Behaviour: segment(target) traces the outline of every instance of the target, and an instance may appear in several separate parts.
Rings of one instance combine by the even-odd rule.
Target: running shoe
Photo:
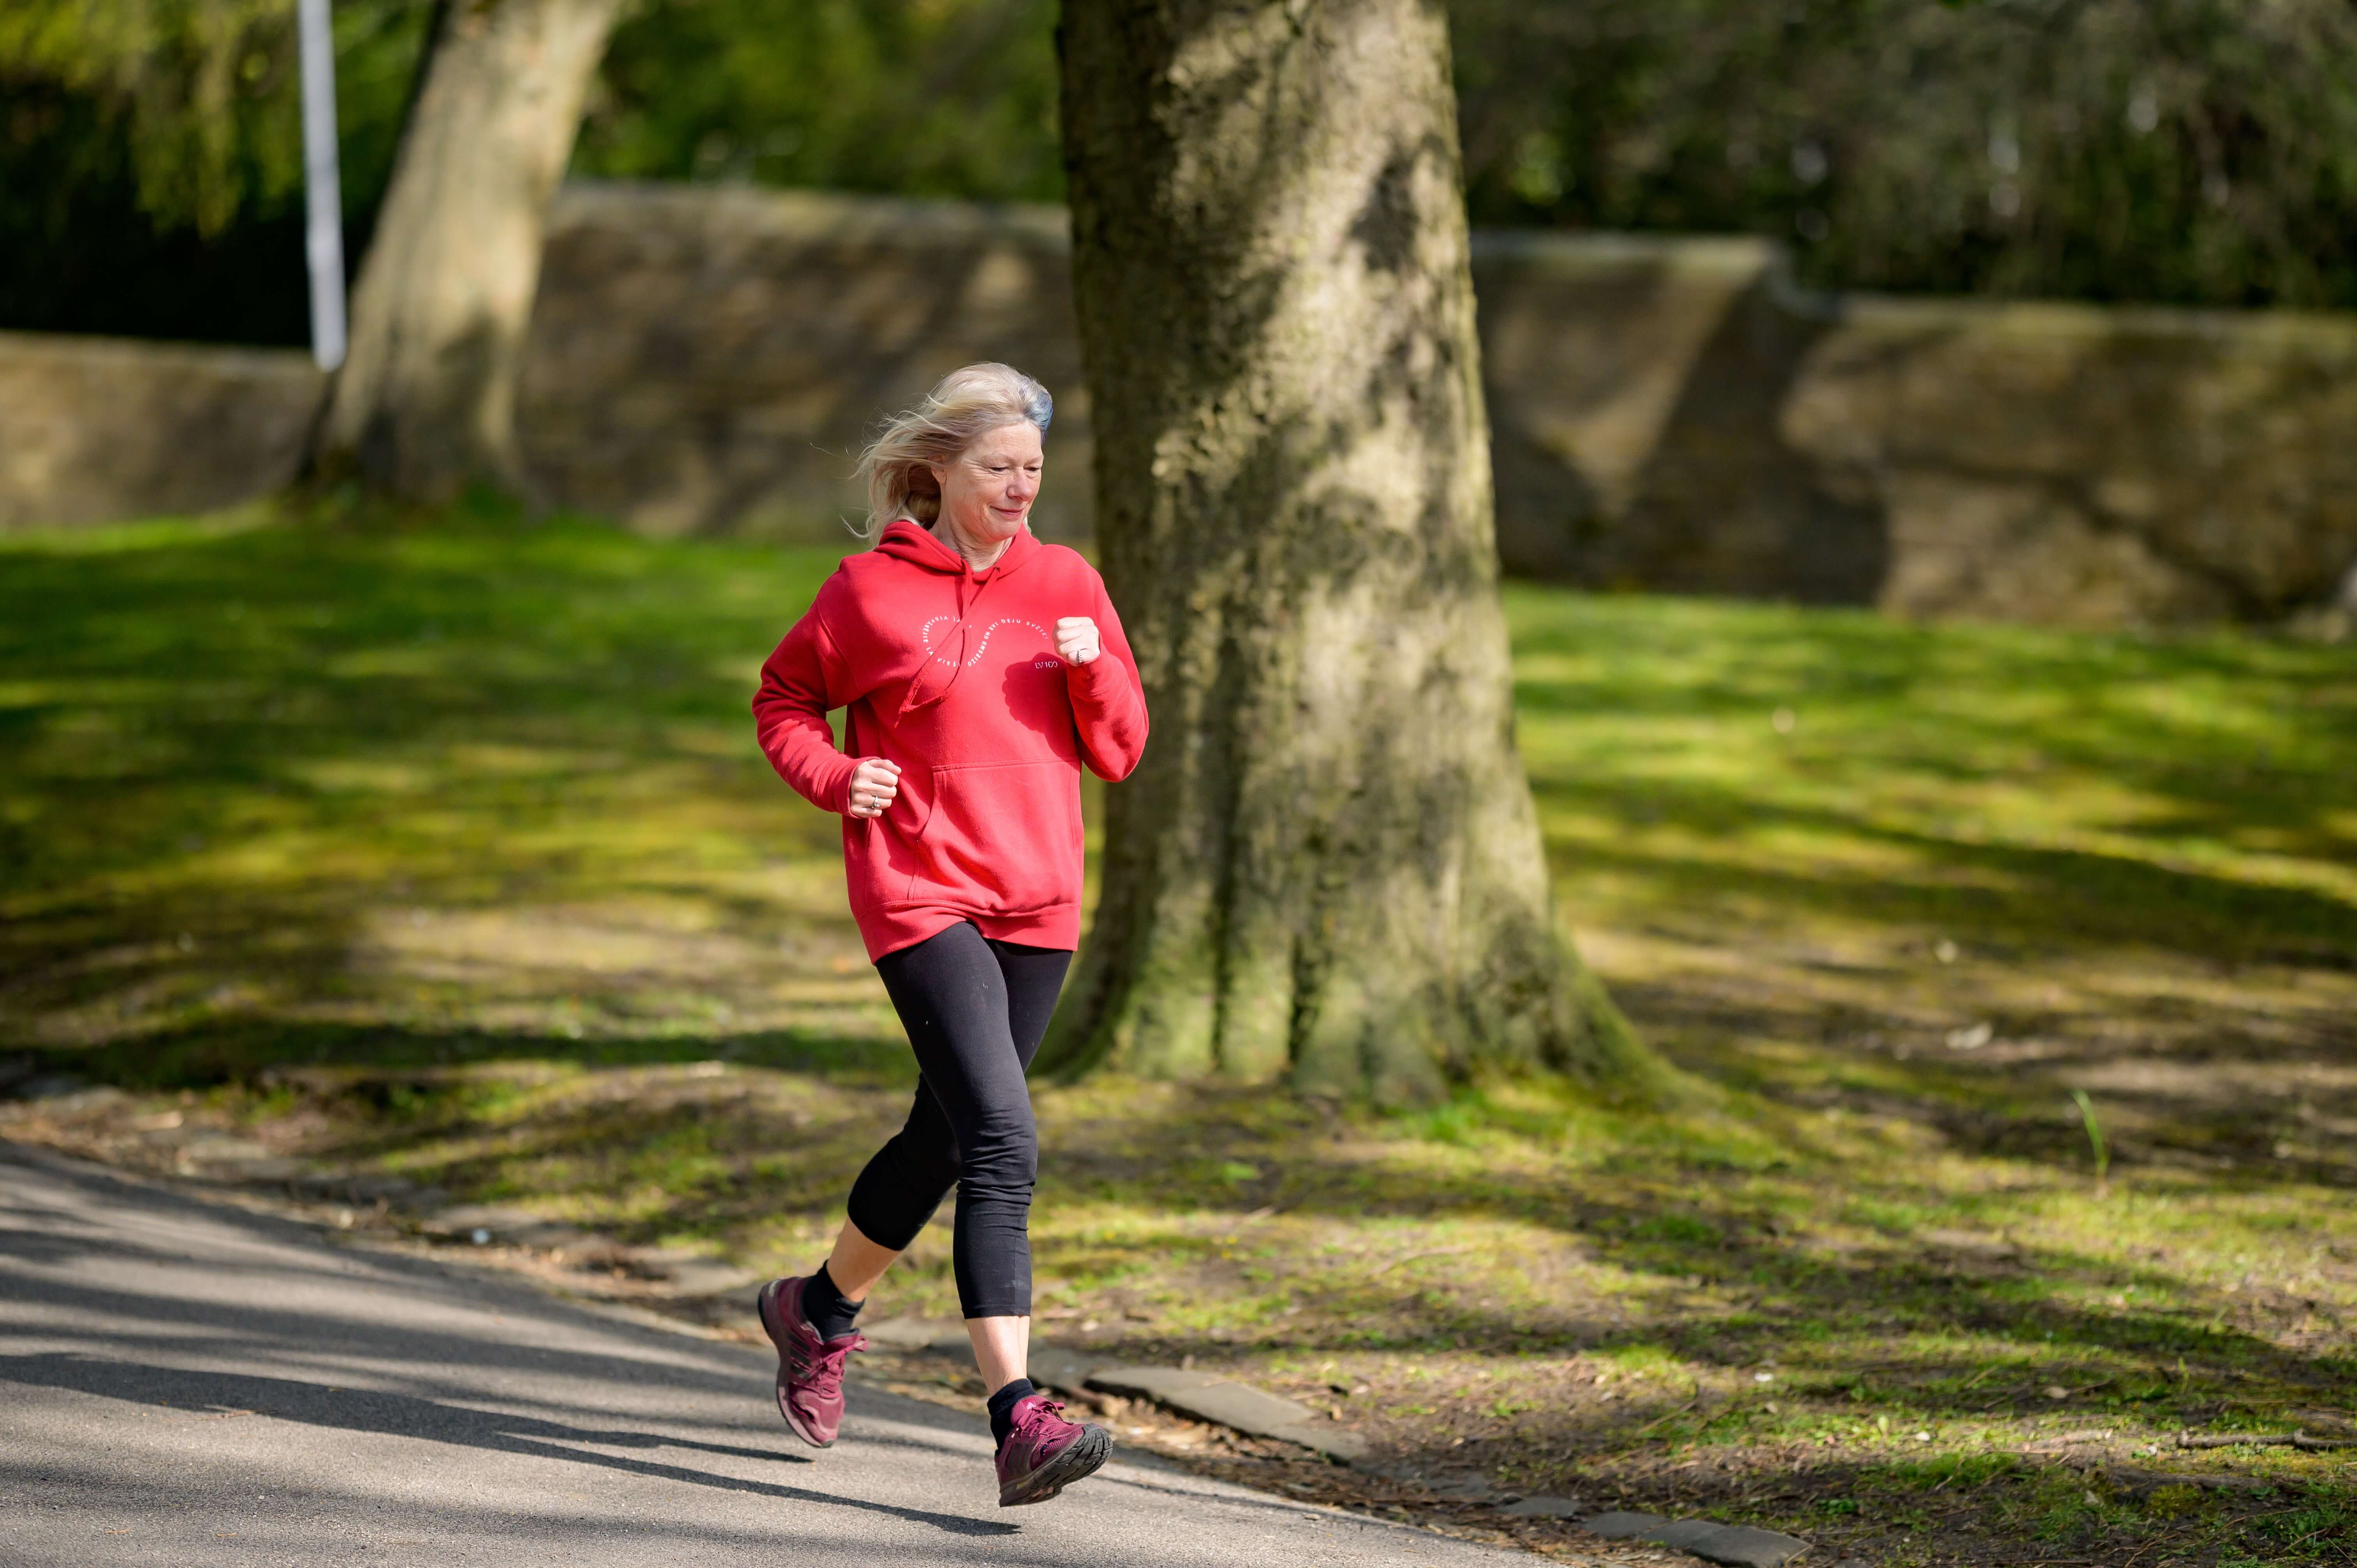
[[[1062,1419],[1060,1405],[1036,1392],[1017,1402],[1012,1413],[1013,1430],[996,1452],[996,1471],[1000,1483],[1001,1508],[1042,1502],[1056,1497],[1064,1487],[1094,1473],[1108,1459],[1114,1441],[1106,1429],[1094,1423],[1076,1424]]]
[[[760,1324],[780,1355],[775,1393],[781,1416],[799,1437],[813,1446],[827,1447],[836,1440],[845,1408],[842,1386],[849,1354],[867,1348],[867,1341],[855,1330],[832,1339],[822,1339],[802,1310],[805,1277],[786,1277],[764,1285],[756,1299]]]

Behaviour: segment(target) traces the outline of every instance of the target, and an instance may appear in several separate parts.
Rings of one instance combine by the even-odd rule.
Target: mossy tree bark
[[[1103,901],[1044,1065],[1071,1071],[1102,1061],[1153,1075],[1289,1080],[1303,1090],[1422,1101],[1485,1064],[1558,1068],[1620,1084],[1656,1083],[1659,1071],[1556,928],[1535,811],[1512,734],[1509,653],[1498,589],[1488,450],[1445,19],[1434,0],[1073,0],[1059,30],[1077,298],[1096,440],[1099,548],[1144,672],[1157,732],[1138,775],[1110,795]]]
[[[541,263],[545,207],[572,154],[587,90],[614,23],[620,0],[449,0],[354,295],[350,354],[334,384],[313,463],[326,476],[355,473],[376,493],[435,505],[479,479],[516,492],[528,489],[515,434],[515,388]]]

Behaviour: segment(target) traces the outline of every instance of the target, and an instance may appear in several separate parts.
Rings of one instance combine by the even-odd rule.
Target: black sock
[[[802,1312],[822,1339],[833,1339],[849,1333],[863,1305],[845,1298],[823,1264],[806,1282],[802,1294]]]
[[[990,1395],[987,1401],[988,1416],[995,1444],[1003,1445],[1012,1431],[1012,1415],[1015,1406],[1022,1400],[1038,1391],[1028,1379],[1018,1378]]]

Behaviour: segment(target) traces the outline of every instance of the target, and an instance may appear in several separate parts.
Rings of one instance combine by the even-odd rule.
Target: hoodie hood
[[[974,572],[963,555],[949,542],[926,527],[904,517],[887,526],[874,547],[877,553],[923,570],[950,575],[971,576],[978,585],[1020,569],[1042,547],[1028,527],[1016,535],[997,562],[983,572]]]
[[[925,527],[907,518],[890,523],[876,543],[876,553],[924,572],[956,580],[955,624],[930,634],[931,657],[908,689],[898,714],[900,719],[944,699],[968,663],[969,631],[976,622],[975,610],[993,585],[1018,571],[1043,549],[1027,526],[1010,541],[1006,550],[993,566],[976,573],[954,547]]]

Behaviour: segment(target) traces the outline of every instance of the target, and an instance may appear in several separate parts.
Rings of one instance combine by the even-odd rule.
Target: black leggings
[[[952,1265],[965,1318],[1030,1315],[1031,1278],[1027,1221],[1038,1165],[1037,1134],[1025,1075],[1048,1026],[1072,953],[985,939],[972,923],[961,921],[931,938],[877,960],[877,968],[910,1040],[922,1076],[908,1122],[869,1161],[854,1185],[848,1206],[850,1219],[870,1241],[904,1251],[922,1230],[953,1184],[958,1189]]]

